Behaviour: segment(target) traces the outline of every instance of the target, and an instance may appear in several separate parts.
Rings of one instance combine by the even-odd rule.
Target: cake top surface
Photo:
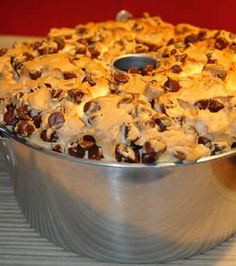
[[[158,17],[146,17],[124,21],[112,21],[79,25],[73,28],[52,29],[46,38],[39,41],[29,41],[21,43],[15,43],[11,49],[0,49],[0,121],[16,134],[30,142],[54,151],[71,155],[79,158],[134,163],[191,162],[210,155],[228,151],[236,146],[236,70],[236,38],[234,34],[223,30],[211,30],[203,29],[187,24],[174,25],[164,22]],[[112,64],[116,58],[128,54],[149,55],[157,61],[156,66],[146,65],[139,69],[132,67],[126,72],[115,69]]]

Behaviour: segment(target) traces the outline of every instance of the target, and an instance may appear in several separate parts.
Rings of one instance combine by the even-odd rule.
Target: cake
[[[73,28],[52,29],[46,38],[39,41],[28,41],[21,43],[15,43],[11,49],[0,48],[0,122],[7,128],[31,144],[60,153],[64,153],[79,158],[130,163],[194,162],[201,158],[228,151],[236,146],[236,38],[234,34],[223,30],[208,30],[185,24],[172,25],[163,21],[158,17],[151,17],[146,13],[142,18],[96,23],[81,24]],[[156,66],[146,65],[139,69],[132,67],[126,72],[115,69],[112,64],[115,59],[125,54],[145,54],[157,60]]]

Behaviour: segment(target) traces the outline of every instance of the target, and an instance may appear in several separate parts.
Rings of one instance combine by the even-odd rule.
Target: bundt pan
[[[236,180],[235,176],[236,162],[235,151],[209,157],[192,164],[133,165],[129,164],[78,159],[38,148],[24,142],[1,127],[2,134],[1,141],[3,151],[8,162],[9,170],[13,183],[16,197],[23,213],[32,226],[45,237],[65,249],[103,261],[135,263],[165,262],[188,257],[207,250],[217,245],[232,235],[236,230]]]

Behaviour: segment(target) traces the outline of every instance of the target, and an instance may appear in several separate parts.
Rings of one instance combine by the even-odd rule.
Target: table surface
[[[50,242],[35,231],[25,219],[20,210],[14,195],[4,159],[0,149],[0,265],[3,266],[23,266],[27,265],[38,266],[72,266],[77,265],[94,266],[98,266],[102,265],[107,266],[117,266],[122,264],[98,262],[90,258],[84,257],[74,253],[66,251]],[[190,266],[236,266],[236,235],[235,235],[219,246],[205,253],[183,260],[181,260],[165,264],[167,266],[179,266],[183,265]],[[16,40],[24,40],[24,37],[8,36],[0,36],[0,47],[9,47],[12,42]],[[163,264],[154,264],[157,265],[165,265]]]

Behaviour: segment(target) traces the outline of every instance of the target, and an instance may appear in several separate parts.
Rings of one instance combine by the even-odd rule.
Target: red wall
[[[231,31],[236,32],[236,0],[213,1],[211,0],[136,0],[107,0],[103,1],[85,0],[46,0],[42,1],[24,0],[0,0],[0,34],[38,35],[45,35],[51,27],[74,26],[79,23],[91,21],[98,21],[114,19],[117,12],[122,9],[127,9],[136,16],[140,16],[144,11],[148,11],[152,15],[160,15],[164,20],[175,23],[184,22],[188,22],[199,26],[203,26],[211,28],[223,28]]]

